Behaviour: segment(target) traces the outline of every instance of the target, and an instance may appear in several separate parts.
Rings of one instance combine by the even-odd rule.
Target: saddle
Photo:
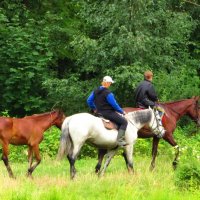
[[[118,130],[118,125],[115,123],[109,120],[104,118],[100,113],[94,113],[94,116],[99,117],[102,121],[103,123],[105,128],[109,130],[116,129]]]
[[[118,129],[117,123],[116,125],[114,122],[113,122],[107,119],[100,117],[101,118],[105,128],[110,130],[114,129]]]

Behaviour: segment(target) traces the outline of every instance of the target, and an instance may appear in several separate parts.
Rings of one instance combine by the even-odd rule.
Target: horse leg
[[[125,148],[125,152],[123,154],[126,164],[127,168],[129,173],[133,173],[134,172],[133,167],[133,145],[131,144],[132,145],[127,145]]]
[[[174,160],[172,164],[174,169],[176,169],[178,163],[179,151],[179,147],[175,141],[173,137],[172,133],[168,134],[164,134],[167,135],[162,139],[164,139],[175,148],[175,156]]]
[[[8,155],[9,151],[8,150],[8,143],[3,143],[2,148],[2,152],[3,156],[2,154],[2,159],[6,167],[10,178],[15,178],[11,168],[9,164]]]
[[[111,160],[114,156],[116,152],[116,150],[113,150],[109,151],[106,155],[106,160],[102,170],[99,172],[99,177],[103,176],[107,168],[110,163]]]
[[[180,153],[179,149],[180,150],[178,145],[176,145],[174,146],[175,150],[175,157],[173,163],[172,164],[175,171],[176,168],[178,163],[179,151]]]
[[[38,144],[32,147],[32,151],[33,151],[35,156],[36,162],[33,166],[32,164],[32,160],[31,162],[33,154],[32,157],[30,154],[30,164],[29,162],[30,165],[28,169],[27,176],[32,178],[32,174],[36,167],[40,164],[41,160],[40,154],[39,151],[39,145]]]
[[[76,173],[75,162],[81,148],[83,144],[79,145],[81,146],[74,145],[74,147],[72,151],[67,155],[68,160],[70,164],[70,178],[73,179],[75,178]]]
[[[107,152],[107,150],[105,149],[98,149],[98,162],[95,168],[95,173],[99,173],[103,159],[105,155]]]
[[[75,160],[72,156],[68,155],[67,157],[70,164],[70,178],[73,179],[75,178],[76,172],[75,164]]]
[[[125,151],[123,151],[122,155],[125,161],[127,168],[128,170],[128,162],[127,157]]]
[[[28,151],[28,169],[30,169],[32,167],[33,159],[33,153],[32,148],[33,147],[29,146]],[[27,175],[29,178],[30,174],[28,170]]]
[[[159,139],[158,137],[153,137],[152,153],[152,159],[150,167],[150,171],[152,171],[155,167],[155,160],[157,155],[157,151],[158,147]]]

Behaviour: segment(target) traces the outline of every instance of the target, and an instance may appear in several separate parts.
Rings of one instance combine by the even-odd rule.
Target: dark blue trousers
[[[107,111],[100,111],[98,112],[102,114],[104,118],[108,119],[113,122],[117,124],[119,128],[119,129],[126,130],[128,123],[126,119],[122,116],[117,113],[118,112],[107,110],[109,111],[105,110]]]

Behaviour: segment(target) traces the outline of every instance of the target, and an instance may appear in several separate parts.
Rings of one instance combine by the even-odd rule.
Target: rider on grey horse
[[[110,76],[105,76],[103,79],[101,86],[99,87],[91,93],[87,100],[87,103],[90,108],[96,113],[100,113],[104,118],[111,120],[111,121],[116,123],[119,127],[119,129],[117,139],[117,143],[119,146],[123,146],[127,144],[124,140],[125,133],[127,126],[128,122],[124,117],[119,114],[125,115],[125,113],[121,107],[118,104],[112,92],[108,89],[113,82],[114,84],[114,82]]]
[[[135,96],[136,106],[142,108],[148,108],[149,106],[152,108],[154,108],[156,117],[159,123],[159,125],[163,126],[162,123],[161,118],[159,114],[159,112],[163,112],[161,110],[157,108],[156,103],[157,100],[158,102],[158,98],[156,92],[152,83],[153,77],[153,73],[150,71],[145,71],[144,76],[144,80],[141,82],[140,82],[135,91]],[[165,132],[159,134],[159,137],[161,137],[163,136]]]

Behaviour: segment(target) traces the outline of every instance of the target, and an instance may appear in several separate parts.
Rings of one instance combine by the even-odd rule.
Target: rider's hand
[[[127,114],[124,110],[123,113],[123,115],[126,115]]]
[[[97,109],[94,109],[93,112],[94,113],[96,114],[97,113]]]
[[[91,108],[90,113],[95,114],[97,113],[97,110],[96,109],[92,109]]]

